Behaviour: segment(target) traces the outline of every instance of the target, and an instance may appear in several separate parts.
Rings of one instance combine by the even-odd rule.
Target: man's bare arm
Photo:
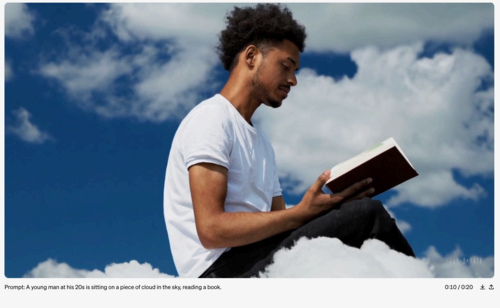
[[[291,208],[268,212],[225,212],[224,207],[227,191],[227,169],[218,165],[206,163],[202,163],[189,167],[189,180],[197,232],[202,245],[208,249],[227,247],[236,247],[256,242],[280,233],[297,228],[337,204],[342,202],[348,197],[364,188],[369,183],[364,180],[354,184],[339,194],[326,195],[321,190],[329,175],[329,170],[321,175],[318,179],[308,190],[300,203]],[[364,190],[355,197],[360,198],[369,195],[370,190]],[[280,203],[279,207],[284,207],[284,200],[273,199],[273,203]]]
[[[224,211],[224,203],[227,191],[227,169],[219,165],[203,163],[192,166],[189,170],[189,179],[197,232],[203,246],[209,249],[223,247],[234,247],[249,244],[298,227],[302,224],[299,216],[292,211],[254,212],[241,212],[233,213]]]

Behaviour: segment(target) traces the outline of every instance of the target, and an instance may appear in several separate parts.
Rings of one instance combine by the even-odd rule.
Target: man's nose
[[[291,77],[290,76],[288,80],[287,83],[288,81],[289,86],[296,86],[297,84],[297,80],[294,72]]]

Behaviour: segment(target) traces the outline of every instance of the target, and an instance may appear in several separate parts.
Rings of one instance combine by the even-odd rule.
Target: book
[[[367,178],[372,178],[373,182],[370,184],[376,191],[368,197],[373,197],[382,193],[412,178],[419,175],[394,139],[390,138],[386,140],[350,159],[334,166],[331,170],[331,175],[325,184],[332,193],[337,193],[357,182]]]

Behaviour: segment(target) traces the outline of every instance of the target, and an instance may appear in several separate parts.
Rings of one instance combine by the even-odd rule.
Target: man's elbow
[[[217,248],[214,241],[209,238],[210,237],[199,235],[199,238],[202,246],[206,249],[213,249]]]
[[[212,228],[198,228],[198,235],[201,245],[206,249],[212,249],[219,248],[223,247],[220,242],[219,238],[216,234],[215,230]]]

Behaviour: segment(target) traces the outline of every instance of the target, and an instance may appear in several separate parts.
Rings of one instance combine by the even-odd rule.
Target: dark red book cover
[[[371,185],[376,191],[369,197],[374,197],[418,175],[416,171],[405,158],[395,145],[394,146],[342,175],[328,183],[326,185],[333,193],[337,193],[357,182],[370,177],[374,180]]]

